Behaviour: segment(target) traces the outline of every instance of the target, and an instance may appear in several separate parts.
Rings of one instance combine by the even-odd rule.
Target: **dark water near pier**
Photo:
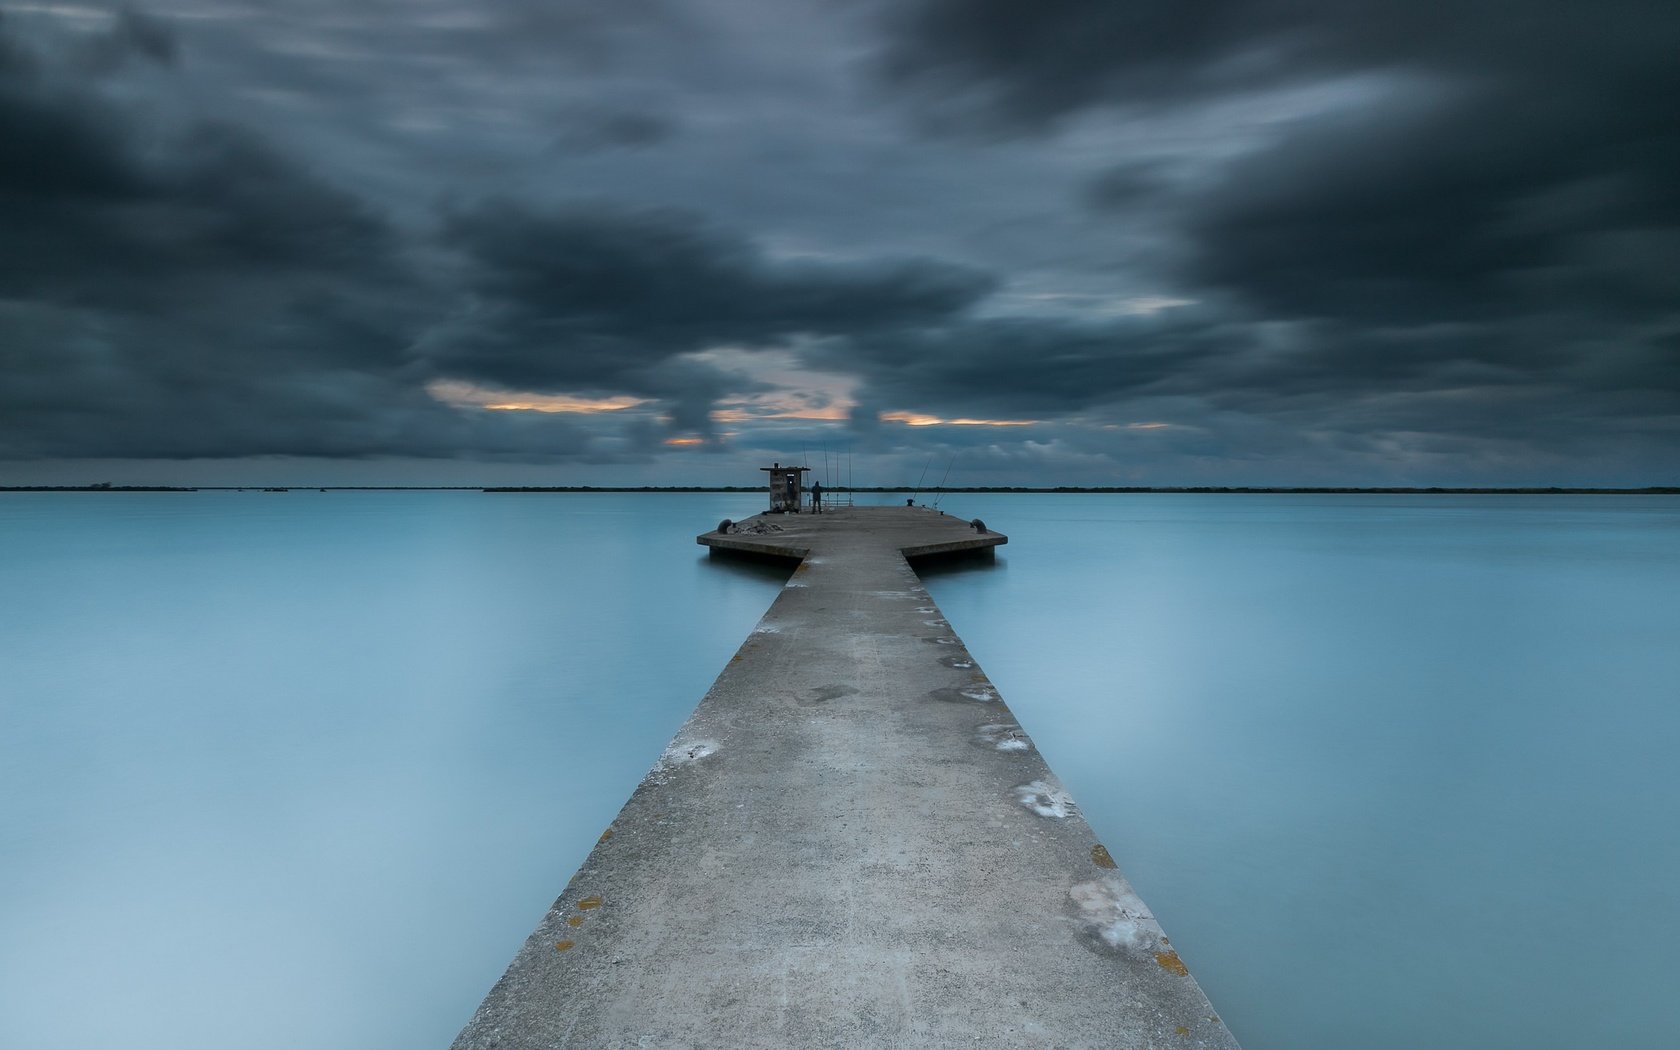
[[[299,492],[8,496],[0,508],[0,1046],[398,1049],[446,1045],[644,771],[777,592],[777,575],[707,563],[693,534],[759,508],[755,495],[511,495]],[[1680,1044],[1680,914],[1671,888],[1680,857],[1680,500],[1671,497],[958,495],[943,504],[1012,535],[994,569],[933,575],[928,585],[1248,1048],[1665,1046]]]

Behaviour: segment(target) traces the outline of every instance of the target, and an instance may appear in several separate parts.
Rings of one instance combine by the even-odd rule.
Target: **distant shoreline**
[[[931,496],[955,493],[1000,494],[1384,494],[1407,495],[1680,495],[1680,486],[1655,486],[1635,488],[1586,487],[1484,487],[1202,486],[1155,486],[1151,487],[1089,486],[1027,487],[1013,486],[958,486],[921,490],[910,487],[834,487],[827,490],[834,493],[919,494]],[[149,492],[248,491],[252,492],[331,491],[464,491],[496,493],[758,493],[764,490],[759,486],[325,486],[304,485],[270,486],[125,486],[102,484],[79,486],[0,486],[0,493],[57,492]]]

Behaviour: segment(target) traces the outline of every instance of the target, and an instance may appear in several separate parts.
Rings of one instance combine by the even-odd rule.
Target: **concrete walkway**
[[[819,516],[764,516],[781,532],[700,536],[707,546],[804,560],[456,1040],[455,1048],[620,1047],[1236,1047],[1187,969],[901,555],[997,545],[1006,538],[921,508],[845,508]]]

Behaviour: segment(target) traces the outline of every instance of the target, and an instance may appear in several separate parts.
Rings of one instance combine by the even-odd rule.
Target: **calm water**
[[[758,496],[292,493],[0,496],[0,1046],[368,1049],[446,1046],[625,797],[776,593],[778,577],[707,563],[692,535],[758,508]],[[951,496],[943,504],[1012,535],[995,569],[934,575],[928,584],[1250,1050],[1680,1045],[1680,913],[1673,885],[1680,858],[1680,500],[1662,497]]]

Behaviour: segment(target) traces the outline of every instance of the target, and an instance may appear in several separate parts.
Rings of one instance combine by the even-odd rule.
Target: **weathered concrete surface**
[[[698,537],[710,547],[807,557],[637,790],[455,1042],[456,1048],[655,1047],[1232,1047],[1236,1045],[1166,939],[899,552],[995,545],[1005,538],[922,508],[839,508],[821,516],[775,516],[782,533]]]

